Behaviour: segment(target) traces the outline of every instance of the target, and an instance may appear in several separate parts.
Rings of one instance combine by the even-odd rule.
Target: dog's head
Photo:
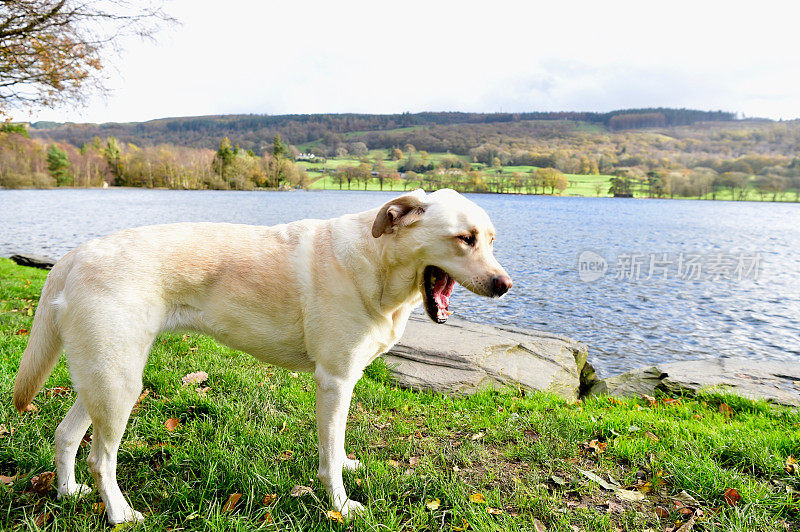
[[[421,189],[399,197],[387,203],[379,210],[372,227],[372,234],[376,239],[388,234],[416,266],[425,308],[430,318],[437,323],[444,323],[449,315],[449,299],[456,282],[478,295],[489,297],[500,297],[512,287],[512,280],[493,255],[493,244],[495,237],[495,229],[484,210],[460,194],[450,189],[443,189],[427,195]]]

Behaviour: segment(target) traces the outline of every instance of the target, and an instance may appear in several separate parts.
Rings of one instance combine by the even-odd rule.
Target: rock
[[[562,336],[545,332],[509,327],[494,327],[452,318],[445,324],[439,325],[422,316],[412,315],[402,338],[384,357],[391,370],[395,381],[403,387],[444,393],[471,394],[485,388],[497,389],[507,387],[546,391],[573,400],[579,398],[581,373],[586,363],[587,349],[585,345]]]
[[[765,399],[774,403],[793,406],[800,406],[800,364],[793,362],[755,360],[746,358],[718,358],[667,363],[608,378],[593,385],[589,390],[590,395],[600,393],[617,396],[641,395],[642,392],[652,396],[656,389],[673,395],[695,395],[702,390],[716,390],[733,393],[754,399]]]
[[[43,269],[51,269],[56,261],[50,258],[41,256],[26,254],[15,254],[9,258],[19,265],[33,267]]]

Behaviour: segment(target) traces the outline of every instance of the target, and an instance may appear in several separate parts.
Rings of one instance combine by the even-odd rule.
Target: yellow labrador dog
[[[483,209],[451,189],[427,194],[419,189],[369,211],[328,220],[305,220],[271,227],[204,223],[183,223],[130,229],[82,244],[59,261],[47,278],[15,383],[14,403],[22,411],[39,391],[64,347],[78,398],[55,432],[58,495],[80,495],[89,489],[76,483],[74,469],[77,447],[90,424],[95,425],[88,463],[111,523],[141,520],[143,515],[131,508],[115,480],[117,452],[132,408],[142,388],[142,376],[152,342],[162,330],[190,330],[204,333],[266,362],[294,370],[315,372],[320,477],[335,508],[351,518],[364,507],[347,497],[341,473],[360,464],[345,457],[345,427],[353,388],[368,364],[391,347],[402,335],[410,313],[421,301],[431,319],[442,324],[449,316],[449,299],[456,281],[480,296],[500,297],[512,286],[512,281],[493,255],[494,228]]]

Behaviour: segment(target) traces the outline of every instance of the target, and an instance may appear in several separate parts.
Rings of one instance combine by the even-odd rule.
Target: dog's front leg
[[[315,371],[316,389],[316,406],[319,447],[319,461],[318,478],[322,481],[334,507],[346,517],[354,517],[365,509],[363,505],[348,498],[343,483],[342,472],[346,459],[344,449],[345,431],[348,413],[354,386],[357,380],[349,376],[334,375],[319,367]]]

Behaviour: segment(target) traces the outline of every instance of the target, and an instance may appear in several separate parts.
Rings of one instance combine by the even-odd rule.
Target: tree
[[[151,38],[165,25],[176,22],[160,8],[160,0],[144,1],[121,0],[112,3],[101,0],[5,0],[0,3],[0,113],[6,114],[10,108],[24,108],[36,106],[52,107],[66,103],[82,103],[88,94],[87,86],[101,89],[99,73],[109,52],[116,51],[119,38],[134,35]]]
[[[115,185],[126,185],[125,177],[124,176],[120,149],[115,137],[112,136],[107,139],[106,145],[103,151],[115,181]]]
[[[396,148],[394,150],[393,148],[391,155],[391,159],[397,161],[403,159],[403,153],[400,149]]]
[[[229,170],[236,156],[228,137],[224,137],[221,141],[213,162],[214,171],[225,181]]]
[[[287,157],[289,151],[287,147],[283,142],[281,138],[280,134],[276,134],[273,140],[273,144],[271,152],[274,158],[283,158]]]
[[[52,144],[48,150],[46,157],[48,170],[55,180],[58,186],[67,185],[71,183],[72,177],[69,172],[70,163],[66,152],[60,148],[56,144]]]

